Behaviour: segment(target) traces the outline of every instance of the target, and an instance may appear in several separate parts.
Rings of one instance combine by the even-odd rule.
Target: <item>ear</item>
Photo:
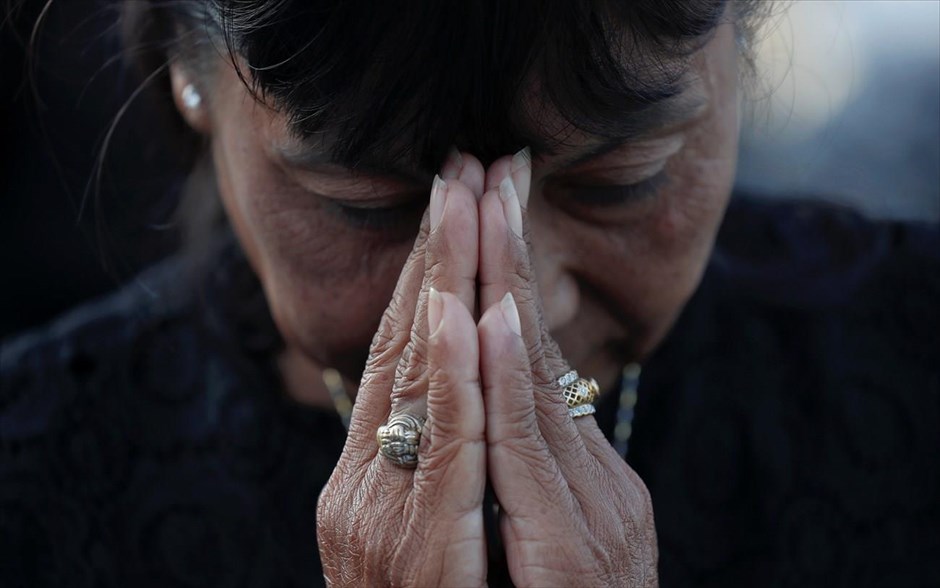
[[[188,70],[179,61],[175,61],[170,64],[169,69],[173,98],[177,109],[189,126],[199,133],[207,135],[211,131],[210,119],[208,113],[208,104],[205,93]]]

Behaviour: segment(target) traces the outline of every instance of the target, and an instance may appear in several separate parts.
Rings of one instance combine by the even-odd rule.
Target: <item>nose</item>
[[[551,212],[540,206],[541,196],[537,181],[530,181],[527,213],[531,251],[531,265],[534,271],[542,304],[543,317],[549,330],[553,331],[561,328],[573,321],[578,312],[580,303],[580,290],[572,272],[572,262],[571,249],[565,235],[552,221]],[[493,189],[510,171],[513,159],[511,156],[505,156],[493,163],[487,170],[486,189]]]
[[[536,276],[543,309],[543,315],[549,330],[553,331],[562,328],[575,319],[580,303],[580,294],[578,285],[570,269],[570,262],[564,249],[564,239],[554,234],[550,226],[540,226],[530,218],[530,235],[532,243],[533,266]]]

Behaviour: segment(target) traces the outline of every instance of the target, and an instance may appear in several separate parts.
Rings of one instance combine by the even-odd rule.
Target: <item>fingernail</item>
[[[447,184],[440,176],[435,175],[432,187],[430,199],[430,218],[431,230],[434,230],[440,223],[442,219],[446,196]]]
[[[511,177],[506,177],[501,182],[499,186],[499,195],[503,205],[503,209],[507,224],[512,232],[518,237],[522,238],[522,217],[520,205],[516,190]]]
[[[531,167],[531,152],[529,147],[525,147],[516,153],[513,157],[511,163],[511,172],[515,172],[522,169],[524,167]]]
[[[435,288],[431,287],[429,291],[427,314],[429,327],[429,337],[434,335],[440,327],[443,309],[443,298]]]
[[[521,323],[517,307],[511,292],[507,292],[500,302],[500,309],[511,331],[518,336],[521,336]]]
[[[449,151],[448,156],[442,168],[441,175],[445,180],[456,179],[458,178],[463,165],[463,159],[456,147],[452,146]]]
[[[511,162],[510,172],[516,187],[519,200],[522,208],[527,208],[527,204],[529,197],[532,167],[531,164],[531,153],[529,147],[525,147],[514,155]]]

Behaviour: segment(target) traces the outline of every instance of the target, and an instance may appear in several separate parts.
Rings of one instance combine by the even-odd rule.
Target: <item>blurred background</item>
[[[70,0],[53,2],[35,42],[34,60],[26,60],[34,24],[46,0],[13,0],[16,9],[0,12],[0,216],[0,338],[45,322],[75,304],[115,288],[145,266],[173,251],[179,236],[171,216],[185,171],[181,158],[154,139],[155,105],[146,93],[129,101],[139,84],[122,59],[113,0]],[[850,206],[873,218],[934,223],[940,222],[940,1],[795,1],[766,25],[758,47],[758,73],[748,93],[738,187],[766,198],[814,197]],[[98,160],[109,133],[112,147]],[[126,104],[127,109],[115,125],[115,118]]]
[[[786,12],[768,23],[758,48],[758,78],[751,88],[737,184],[769,197],[787,198],[802,192],[859,209],[872,217],[940,222],[940,2],[933,0],[885,1],[798,1],[787,4]]]

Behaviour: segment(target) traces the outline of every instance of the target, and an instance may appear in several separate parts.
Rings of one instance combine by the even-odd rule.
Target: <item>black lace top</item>
[[[662,586],[940,586],[940,235],[936,227],[870,223],[848,212],[805,204],[764,204],[737,197],[729,213],[704,281],[665,343],[644,367],[628,459],[652,492],[660,546],[660,573]],[[205,266],[172,259],[147,272],[117,294],[81,308],[47,328],[4,342],[0,351],[0,586],[279,587],[321,585],[315,528],[315,501],[342,448],[344,430],[334,413],[298,405],[282,393],[270,359],[279,344],[258,286],[231,240]],[[597,418],[606,430],[614,428],[613,397],[602,400]]]

